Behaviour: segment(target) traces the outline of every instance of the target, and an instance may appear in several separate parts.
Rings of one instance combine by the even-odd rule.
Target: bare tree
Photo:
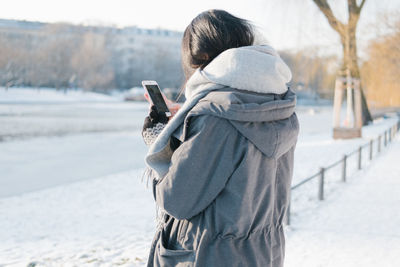
[[[343,61],[340,75],[345,77],[346,71],[349,71],[351,76],[356,78],[360,78],[360,73],[358,65],[356,38],[356,30],[361,11],[366,1],[367,0],[362,0],[358,6],[356,0],[347,0],[348,16],[348,20],[346,24],[338,20],[333,13],[331,8],[327,0],[312,0],[327,19],[331,27],[339,34],[343,51]],[[363,91],[361,88],[362,106],[362,113],[363,125],[365,125],[372,120]]]
[[[337,60],[336,56],[322,56],[317,53],[317,48],[313,47],[312,48],[304,49],[298,51],[294,53],[289,51],[279,51],[280,55],[289,66],[292,71],[292,84],[294,85],[303,84],[305,90],[314,93],[318,93],[318,95],[331,96],[333,95],[333,88],[337,69],[336,64]]]
[[[136,47],[134,55],[132,58],[130,73],[126,73],[131,77],[126,77],[125,80],[129,79],[132,85],[140,85],[141,80],[148,79],[157,80],[161,87],[169,87],[180,88],[183,78],[180,61],[180,47],[177,47],[165,44],[162,40],[149,38],[140,46]]]
[[[114,73],[110,64],[110,56],[105,46],[105,36],[101,34],[97,34],[90,32],[88,32],[83,35],[82,42],[76,50],[71,52],[71,66],[75,73],[77,78],[77,82],[80,87],[87,89],[110,89],[114,78]],[[71,79],[70,75],[69,79]]]
[[[379,27],[383,27],[387,33],[369,42],[368,59],[362,66],[361,70],[364,84],[365,84],[368,91],[368,99],[373,106],[380,107],[386,107],[390,106],[395,107],[400,107],[400,85],[398,81],[398,75],[400,72],[400,29],[400,12],[395,12],[387,14],[387,16],[393,18],[398,18],[392,22],[385,21],[380,23]]]
[[[9,86],[18,85],[22,83],[26,72],[27,53],[19,43],[9,39],[3,36],[0,36],[0,80],[1,84],[5,85],[6,90]]]
[[[60,38],[58,37],[53,40],[48,42],[46,46],[41,47],[41,48],[36,55],[37,59],[37,62],[35,62],[36,69],[34,75],[36,77],[38,85],[52,85],[59,89],[68,87],[68,82],[74,71],[71,66],[70,59],[71,55],[75,49],[73,43],[72,38]]]
[[[80,87],[89,90],[94,89],[127,88],[140,85],[140,81],[144,79],[157,79],[163,87],[179,87],[182,79],[182,73],[180,63],[180,38],[153,32],[139,33],[112,28],[102,27],[86,27],[60,23],[46,24],[41,28],[36,30],[27,29],[21,30],[7,29],[0,33],[0,84],[7,86],[21,85],[39,87],[53,87],[65,90],[70,87]]]

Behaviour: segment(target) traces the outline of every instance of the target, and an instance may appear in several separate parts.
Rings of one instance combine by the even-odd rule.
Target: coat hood
[[[193,76],[189,79],[186,94],[190,97],[195,90],[205,84],[211,83],[221,85],[223,88],[209,92],[206,96],[199,101],[189,113],[189,117],[204,114],[214,115],[228,120],[237,130],[267,156],[282,155],[296,143],[298,132],[298,122],[294,115],[294,111],[296,103],[296,96],[285,84],[291,80],[291,73],[288,67],[274,50],[268,46],[252,46],[226,50],[216,58],[203,70],[197,70]]]
[[[189,112],[188,117],[199,115],[211,115],[226,119],[245,137],[257,147],[262,152],[269,157],[279,156],[285,153],[296,143],[299,129],[297,118],[294,112],[296,101],[296,96],[290,89],[283,95],[251,93],[244,91],[226,89],[211,92],[204,98]]]
[[[194,73],[188,81],[185,93],[187,99],[191,98],[198,90],[201,86],[209,83],[252,92],[281,94],[287,92],[287,84],[291,79],[292,75],[290,69],[271,46],[265,45],[249,46],[229,49],[223,52],[207,65],[203,70],[199,69]]]

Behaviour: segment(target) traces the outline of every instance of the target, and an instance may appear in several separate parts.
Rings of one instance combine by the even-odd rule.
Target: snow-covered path
[[[400,139],[398,135],[392,145],[369,167],[351,178],[348,184],[343,185],[342,189],[320,204],[317,209],[300,215],[292,221],[292,226],[288,229],[287,236],[286,259],[285,267],[319,266],[328,267],[333,266],[394,267],[400,266],[400,214],[399,210],[400,204]]]
[[[29,265],[36,266],[105,266],[144,266],[155,229],[155,207],[151,191],[141,180],[143,169],[125,172],[95,179],[90,179],[6,198],[0,198],[0,267],[25,267]]]

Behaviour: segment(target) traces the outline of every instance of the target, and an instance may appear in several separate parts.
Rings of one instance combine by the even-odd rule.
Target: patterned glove
[[[168,119],[164,112],[158,112],[156,106],[152,105],[149,115],[145,119],[143,127],[142,134],[145,144],[149,146],[154,142],[157,137],[164,128],[168,121]]]

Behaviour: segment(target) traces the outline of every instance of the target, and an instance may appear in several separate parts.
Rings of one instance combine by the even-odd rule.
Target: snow
[[[0,103],[57,103],[85,102],[117,102],[121,100],[121,99],[98,93],[85,91],[81,90],[76,90],[70,89],[64,92],[63,90],[56,90],[49,88],[38,88],[34,89],[30,88],[16,88],[12,87],[7,90],[3,87],[0,87]]]
[[[126,263],[130,266],[143,266],[145,261],[153,232],[155,228],[155,209],[150,191],[141,181],[142,169],[79,182],[13,197],[0,199],[0,265],[9,266],[25,266],[34,262],[41,266],[80,266],[84,264],[109,266],[113,264]]]
[[[0,140],[5,140],[36,137],[41,136],[59,136],[93,132],[91,133],[108,132],[127,131],[141,130],[143,118],[147,115],[147,103],[119,102],[117,103],[79,103],[61,104],[55,103],[37,104],[0,104]]]
[[[376,266],[395,267],[400,266],[399,254],[400,250],[400,214],[398,210],[400,203],[400,167],[398,163],[400,156],[400,139],[398,135],[389,149],[377,158],[375,162],[367,168],[355,175],[333,195],[326,201],[320,204],[318,208],[299,214],[294,218],[293,226],[289,227],[287,232],[286,267],[294,266],[298,267],[337,266],[345,267],[362,266]]]
[[[72,101],[67,94],[57,93],[57,97],[48,95],[48,100],[38,97],[36,90],[21,89],[11,93],[15,95],[4,102],[4,95],[11,92],[0,89],[0,174],[0,266],[27,266],[30,262],[40,266],[109,266],[113,265],[132,266],[144,266],[155,227],[155,209],[151,191],[142,180],[144,165],[143,160],[146,150],[139,133],[148,108],[145,103],[125,103],[117,101],[98,101],[97,96],[84,102],[79,96]],[[399,203],[394,192],[398,192],[400,182],[395,164],[400,152],[399,139],[388,150],[382,146],[382,153],[378,155],[374,143],[374,162],[369,162],[367,148],[363,152],[363,171],[356,173],[356,157],[349,158],[349,175],[347,184],[340,182],[340,168],[334,168],[326,174],[326,201],[320,202],[316,199],[317,179],[292,192],[292,224],[287,229],[287,266],[353,266],[360,261],[360,266],[395,266],[394,251],[399,245],[399,218],[394,209]],[[301,128],[295,159],[294,184],[343,156],[376,137],[396,122],[396,117],[381,118],[363,129],[363,138],[351,140],[333,140],[331,135],[332,109],[327,106],[298,106],[297,111]],[[54,94],[43,90],[39,94]]]
[[[297,111],[300,127],[300,131],[298,143],[296,149],[293,184],[296,184],[305,178],[310,176],[318,172],[320,168],[328,165],[342,158],[344,154],[348,154],[357,149],[361,145],[368,143],[371,139],[375,139],[387,129],[396,123],[397,117],[395,116],[384,119],[378,119],[368,126],[363,127],[362,132],[363,138],[352,139],[348,140],[334,140],[332,137],[332,109],[329,107],[306,107],[300,106]],[[349,158],[349,167],[354,169],[357,157]],[[368,158],[366,154],[362,156],[364,161]],[[375,146],[374,154],[377,150]],[[383,138],[382,141],[382,148],[383,146]]]

